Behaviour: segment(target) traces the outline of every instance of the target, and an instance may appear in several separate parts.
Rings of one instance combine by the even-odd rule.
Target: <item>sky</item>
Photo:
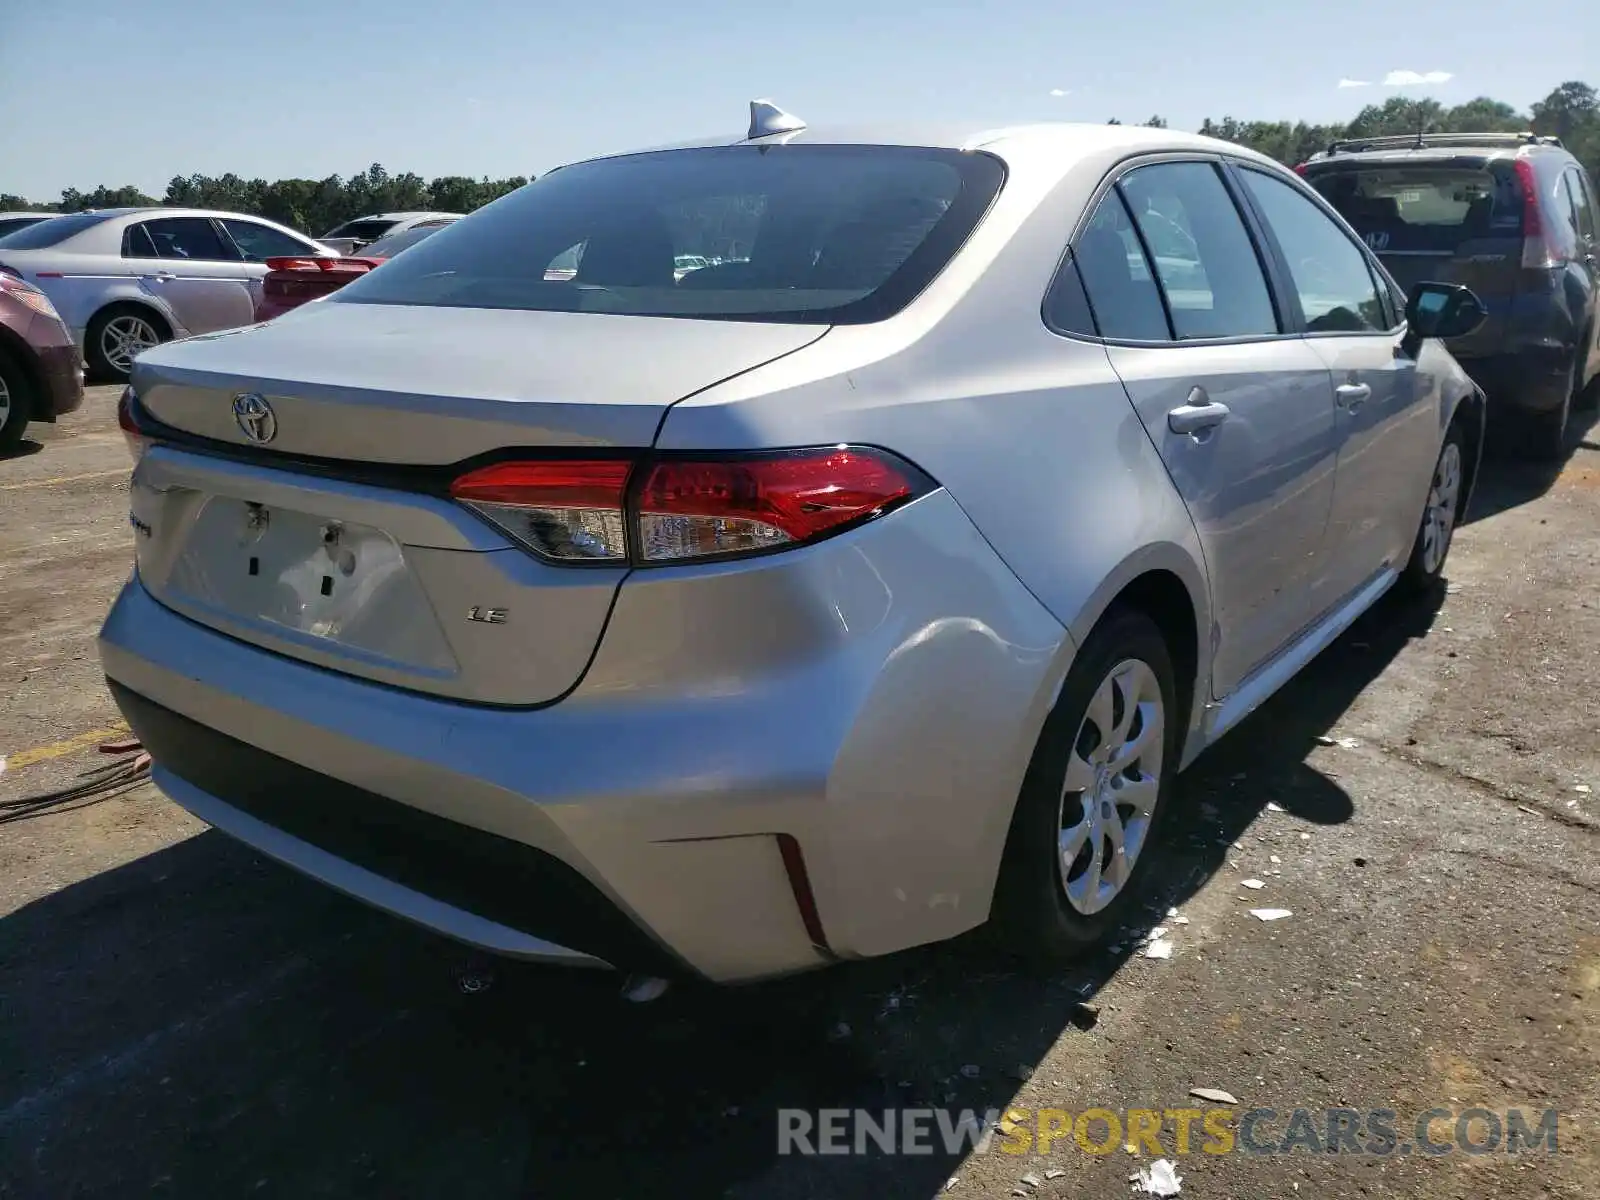
[[[1246,0],[1136,0],[1090,5],[1032,0],[621,0],[274,0],[271,4],[220,0],[74,0],[69,4],[0,0],[0,191],[53,201],[65,187],[132,184],[159,198],[173,175],[234,173],[249,178],[348,176],[374,162],[423,175],[522,176],[590,155],[744,130],[752,98],[769,97],[815,126],[890,118],[1014,123],[1039,120],[1140,121],[1159,113],[1177,127],[1196,128],[1205,117],[1334,120],[1399,93],[1454,104],[1485,93],[1524,108],[1567,78],[1600,84],[1600,7],[1591,0],[1544,0],[1533,38],[1500,0],[1341,0],[1336,4],[1286,3],[1264,20]]]

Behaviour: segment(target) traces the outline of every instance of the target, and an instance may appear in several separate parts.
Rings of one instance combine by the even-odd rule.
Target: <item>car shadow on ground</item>
[[[0,452],[0,463],[30,457],[41,452],[45,449],[44,444],[30,438],[25,433],[23,438],[15,447],[8,451]]]
[[[0,921],[0,1040],[0,1187],[0,1195],[325,1196],[710,1196],[928,1198],[960,1163],[960,1152],[908,1157],[779,1155],[780,1109],[941,1107],[1001,1111],[1057,1040],[1093,1037],[1095,993],[1140,950],[1141,934],[1218,872],[1269,802],[1310,823],[1335,826],[1352,816],[1351,797],[1304,760],[1357,696],[1437,613],[1438,596],[1384,603],[1180,779],[1169,836],[1155,852],[1156,895],[1116,945],[1068,969],[1041,973],[995,955],[976,937],[778,983],[724,990],[679,987],[647,1006],[621,1002],[615,977],[495,963],[493,985],[472,995],[459,989],[463,952],[264,862],[221,835],[209,832],[31,903]]]

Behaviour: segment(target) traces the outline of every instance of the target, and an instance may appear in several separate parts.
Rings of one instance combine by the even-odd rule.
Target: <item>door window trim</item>
[[[1073,340],[1112,346],[1179,349],[1193,347],[1239,345],[1289,340],[1303,337],[1304,329],[1298,303],[1289,304],[1292,286],[1286,287],[1287,277],[1279,274],[1277,262],[1263,242],[1255,214],[1229,173],[1230,160],[1222,154],[1177,149],[1137,152],[1115,164],[1099,182],[1073,224],[1067,244],[1040,300],[1040,320],[1052,334]],[[1256,257],[1280,328],[1279,332],[1177,339],[1164,286],[1154,268],[1148,244],[1120,187],[1123,177],[1145,166],[1198,161],[1212,166],[1231,200]],[[1160,340],[1105,337],[1099,333],[1097,322],[1093,333],[1059,329],[1049,319],[1050,300],[1065,270],[1077,271],[1076,252],[1079,240],[1107,196],[1114,192],[1125,209],[1157,287],[1168,326],[1169,338]],[[1084,284],[1083,288],[1092,314],[1093,300]]]
[[[179,214],[151,217],[129,226],[125,229],[122,238],[121,257],[140,259],[147,257],[129,253],[130,242],[136,231],[142,232],[149,241],[153,256],[149,261],[172,262],[185,262],[197,264],[224,264],[231,265],[246,261],[241,257],[183,259],[169,258],[161,255],[148,228],[149,224],[159,221],[182,220],[199,220],[209,223],[224,251],[230,250],[238,257],[239,251],[224,227],[214,217],[185,215]]]
[[[224,242],[225,247],[231,247],[238,257],[237,261],[249,264],[264,265],[265,260],[253,259],[247,256],[228,228],[226,222],[232,220],[258,226],[286,237],[292,236],[289,232],[258,218],[243,216],[231,216],[227,218],[211,218]],[[310,244],[294,234],[294,240],[303,241],[302,253],[309,258],[316,252]]]
[[[1395,313],[1393,290],[1385,285],[1387,274],[1371,249],[1359,238],[1352,235],[1344,221],[1322,195],[1299,177],[1288,172],[1268,169],[1261,164],[1230,157],[1226,161],[1225,170],[1231,173],[1250,171],[1284,183],[1304,196],[1329,219],[1332,225],[1358,253],[1366,265],[1368,275],[1390,327],[1383,330],[1309,330],[1287,258],[1278,239],[1240,174],[1237,178],[1239,194],[1256,218],[1277,270],[1285,284],[1285,294],[1292,307],[1301,338],[1319,338],[1391,337],[1404,331],[1403,312]]]

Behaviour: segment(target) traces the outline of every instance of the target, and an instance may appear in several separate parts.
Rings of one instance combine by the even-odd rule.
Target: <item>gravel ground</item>
[[[1560,1110],[1559,1153],[1338,1154],[1207,1154],[1199,1126],[1185,1155],[1169,1122],[1159,1138],[1189,1197],[1593,1196],[1600,1171],[1600,704],[1600,446],[1592,429],[1558,476],[1495,463],[1451,557],[1449,592],[1421,605],[1383,604],[1182,780],[1182,816],[1161,861],[1165,892],[1151,915],[1175,946],[1170,960],[1144,957],[1138,938],[1054,978],[1020,973],[975,945],[944,946],[771,986],[717,993],[681,990],[645,1007],[619,1003],[614,978],[500,966],[488,991],[461,993],[462,952],[267,865],[145,788],[30,815],[0,806],[0,1196],[719,1196],[744,1197],[1119,1196],[1152,1152],[1089,1153],[1067,1135],[1042,1152],[1016,1135],[978,1155],[779,1155],[778,1108],[1014,1108],[1025,1132],[1041,1110],[1218,1108],[1187,1094],[1198,1084],[1233,1094],[1232,1116],[1271,1107],[1256,1141],[1283,1140],[1295,1108],[1316,1110],[1310,1137],[1322,1140],[1328,1107],[1395,1110],[1400,1145],[1427,1109]],[[120,724],[99,678],[92,634],[128,568],[123,448],[113,420],[114,389],[93,388],[87,408],[0,465],[0,754],[0,804],[65,784],[105,761],[93,748]],[[1248,914],[1266,906],[1294,914],[1269,925]]]

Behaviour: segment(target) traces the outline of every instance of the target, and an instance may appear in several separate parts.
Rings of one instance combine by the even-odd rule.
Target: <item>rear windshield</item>
[[[348,222],[338,227],[323,237],[330,238],[347,238],[365,241],[375,240],[381,237],[399,222],[389,219],[369,219]]]
[[[51,218],[14,231],[0,238],[0,249],[28,250],[52,247],[82,231],[109,219],[106,213],[76,213]]]
[[[366,257],[390,257],[438,232],[444,225],[428,224],[385,237],[361,247],[361,256]]]
[[[466,218],[338,293],[341,303],[378,303],[821,323],[856,323],[881,319],[907,304],[951,258],[989,206],[1005,176],[1000,161],[986,155],[925,147],[803,146],[725,147],[654,152],[585,162],[557,170]]]
[[[1465,241],[1521,236],[1522,202],[1513,171],[1482,166],[1441,164],[1349,168],[1312,174],[1308,181],[1330,201],[1375,252],[1450,251]]]

